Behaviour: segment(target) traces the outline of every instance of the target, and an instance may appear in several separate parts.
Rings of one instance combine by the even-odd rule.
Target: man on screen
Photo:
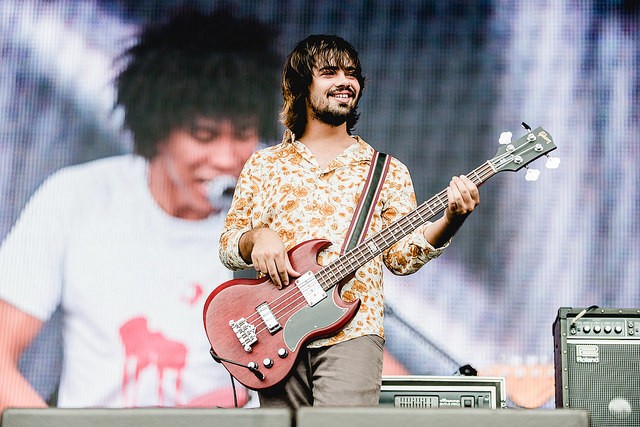
[[[215,256],[227,200],[243,164],[263,140],[272,138],[275,132],[275,103],[278,59],[274,51],[274,32],[263,24],[222,11],[206,14],[183,9],[166,21],[146,27],[122,58],[125,62],[116,80],[117,103],[124,111],[124,121],[133,138],[135,154],[113,157],[66,168],[49,177],[33,196],[0,248],[0,410],[9,407],[41,407],[47,404],[18,370],[18,358],[59,305],[63,315],[64,360],[58,395],[58,407],[241,406],[248,402],[248,392],[240,387],[235,397],[228,374],[210,358],[202,327],[202,298],[217,284],[232,277]]]

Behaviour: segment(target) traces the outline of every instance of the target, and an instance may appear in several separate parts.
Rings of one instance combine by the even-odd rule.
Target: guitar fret
[[[479,178],[479,182],[475,183],[478,184],[483,182],[495,172],[495,168],[493,167],[489,161],[479,168],[477,169],[483,172],[482,173],[481,178]]]
[[[392,235],[390,236],[388,235],[394,231],[388,227],[379,234],[372,239],[372,242],[375,242],[376,240],[380,240],[380,243],[376,243],[374,247],[369,243],[369,248],[372,254],[380,253],[381,252],[393,244],[393,242],[389,243],[387,237],[391,238],[395,237]]]
[[[398,223],[391,227],[388,227],[379,234],[384,244],[379,245],[382,249],[379,251],[381,252],[385,249],[391,246],[395,241],[399,240],[398,233],[401,230],[395,230],[398,229],[400,224]],[[390,235],[391,241],[386,238]]]
[[[355,265],[359,265],[361,259],[366,259],[362,253],[362,249],[358,247],[355,247],[352,252],[347,255],[347,257],[351,259],[351,264]]]
[[[363,246],[362,248],[358,250],[358,256],[359,254],[358,262],[364,264],[369,259],[374,256],[372,249],[368,246]],[[368,252],[368,255],[365,254],[364,251]]]
[[[378,249],[380,247],[379,246],[375,240],[375,238],[367,241],[366,240],[365,246],[371,255],[374,255]]]
[[[329,271],[330,270],[328,270],[323,269],[315,273],[316,280],[318,281],[323,289],[326,290],[330,287],[330,283],[326,280],[326,276]]]
[[[339,273],[343,273],[345,270],[342,266],[343,260],[340,260],[339,265],[337,271],[331,271],[329,272],[331,277],[332,282],[336,282],[339,281],[339,277],[340,277]]]
[[[343,264],[348,264],[348,267],[344,269],[343,270],[343,271],[348,272],[353,271],[354,268],[357,268],[357,262],[351,256],[349,257],[344,257],[343,260],[344,261]]]
[[[477,171],[478,170],[475,170],[471,172],[474,176],[474,179],[471,180],[476,184],[482,181],[479,177]]]

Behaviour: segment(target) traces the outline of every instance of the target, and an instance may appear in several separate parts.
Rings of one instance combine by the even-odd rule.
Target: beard
[[[339,126],[345,123],[356,111],[357,103],[349,104],[339,104],[337,105],[329,103],[325,98],[311,97],[309,101],[310,103],[311,111],[314,117],[324,123],[333,126]]]

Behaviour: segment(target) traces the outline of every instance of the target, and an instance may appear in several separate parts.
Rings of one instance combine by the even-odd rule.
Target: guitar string
[[[272,300],[269,304],[269,308],[274,315],[278,313],[277,311],[274,311],[283,304],[289,303],[290,297],[297,299],[302,296],[302,292],[294,282],[287,286],[280,295]],[[251,314],[246,317],[246,320],[252,322],[255,320],[261,321],[261,316],[255,309]],[[275,286],[270,280],[269,282],[271,286]],[[270,286],[266,282],[265,285]]]

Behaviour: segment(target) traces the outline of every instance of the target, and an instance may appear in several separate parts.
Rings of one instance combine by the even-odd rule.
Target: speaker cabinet
[[[561,307],[553,324],[556,407],[586,409],[590,415],[591,427],[632,426],[640,426],[640,309],[602,308],[593,307],[585,308],[575,308]]]

